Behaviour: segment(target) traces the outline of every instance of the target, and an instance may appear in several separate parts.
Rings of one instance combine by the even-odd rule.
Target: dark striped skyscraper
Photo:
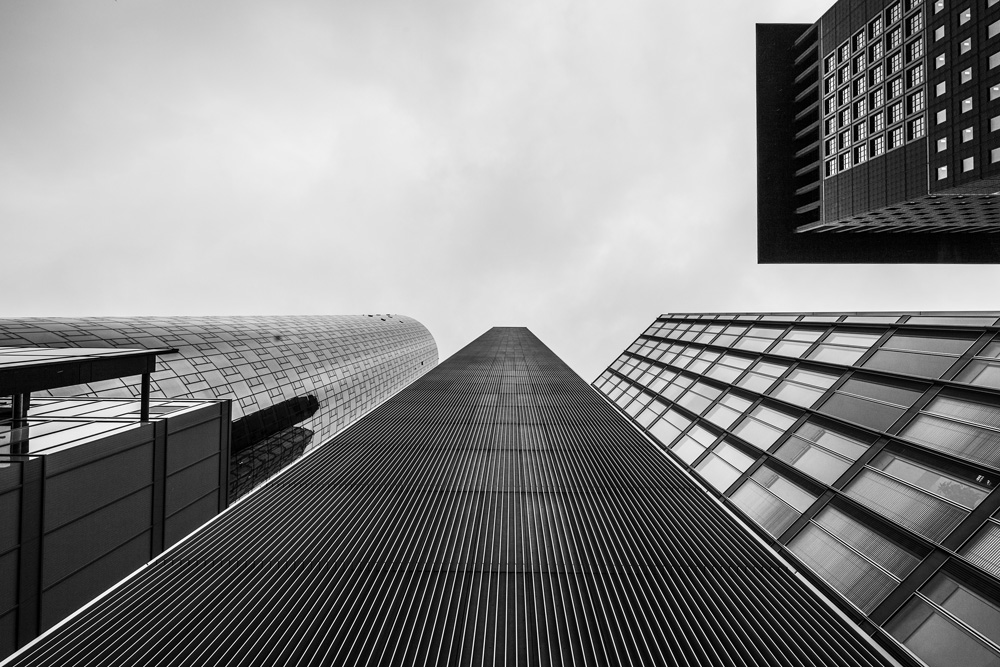
[[[662,315],[593,383],[640,429],[656,440],[667,456],[698,478],[703,489],[737,514],[862,627],[901,658],[915,658],[932,667],[1000,664],[1000,319],[1000,313],[922,313],[818,314],[752,314]]]
[[[683,470],[525,328],[494,328],[325,444],[252,493],[118,587],[14,657],[10,665],[203,664],[388,665],[892,665],[875,641],[842,615]]]

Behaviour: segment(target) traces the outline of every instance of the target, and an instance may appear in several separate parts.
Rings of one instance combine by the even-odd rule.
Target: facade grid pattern
[[[665,315],[657,319],[593,384],[637,425],[660,443],[666,453],[701,479],[706,489],[735,511],[811,578],[872,634],[931,665],[947,665],[960,650],[992,664],[1000,659],[1000,578],[1000,532],[996,524],[1000,492],[1000,314],[875,314]]]

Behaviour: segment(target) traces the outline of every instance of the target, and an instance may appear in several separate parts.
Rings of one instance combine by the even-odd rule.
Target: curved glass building
[[[230,499],[238,498],[305,451],[325,441],[435,366],[438,359],[436,343],[427,329],[414,319],[395,314],[300,316],[34,318],[0,319],[0,346],[175,348],[177,353],[159,357],[158,371],[152,375],[151,394],[152,398],[231,398],[233,423],[231,451]],[[125,378],[63,388],[42,395],[135,398],[141,393],[137,378]]]

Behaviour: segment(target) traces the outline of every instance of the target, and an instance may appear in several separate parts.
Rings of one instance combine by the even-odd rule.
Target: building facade
[[[873,314],[725,314],[660,316],[593,384],[674,460],[700,479],[704,489],[734,511],[807,576],[867,632],[930,665],[1000,665],[1000,318],[1000,313],[881,313]]]
[[[305,451],[325,441],[437,364],[437,349],[433,337],[422,324],[404,315],[344,315],[340,316],[60,318],[0,319],[0,346],[175,348],[177,353],[160,357],[159,370],[151,377],[152,398],[232,399],[233,432],[230,497],[235,500]],[[39,395],[120,398],[139,397],[140,386],[134,379],[116,379],[63,388]]]
[[[19,397],[14,410],[0,421],[0,660],[16,650],[158,555],[226,508],[231,404],[228,400],[185,400],[36,398],[25,414],[24,394],[80,381],[146,375],[155,370],[155,356],[168,350],[0,348],[0,390]]]
[[[813,25],[758,25],[758,220],[760,261],[907,261],[1000,262],[999,246],[992,236],[1000,230],[1000,38],[1000,4],[992,0],[840,0]],[[902,244],[883,244],[876,232],[904,232]],[[847,239],[827,232],[848,232]]]
[[[174,665],[264,662],[271,664],[611,665],[718,664],[875,666],[894,663],[873,641],[819,596],[774,553],[657,448],[525,328],[494,328],[268,483],[87,608],[11,658],[9,665],[104,665],[111,661]]]

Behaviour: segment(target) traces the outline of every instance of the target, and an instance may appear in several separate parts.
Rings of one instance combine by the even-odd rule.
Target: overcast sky
[[[833,0],[718,0],[712,4],[657,0],[63,0],[4,0],[0,5],[0,219],[3,225],[0,316],[404,313],[428,326],[444,359],[492,325],[526,325],[589,382],[661,312],[984,309],[998,307],[993,295],[1000,269],[989,266],[756,266],[754,23],[815,21]]]

